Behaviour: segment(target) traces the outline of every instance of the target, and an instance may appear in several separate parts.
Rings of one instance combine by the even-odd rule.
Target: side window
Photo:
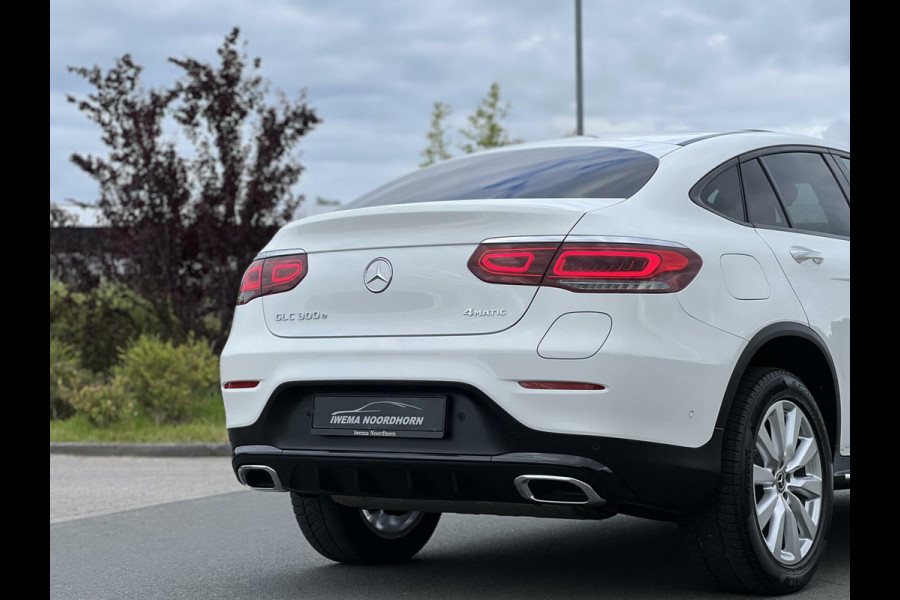
[[[745,220],[740,184],[736,165],[726,169],[717,175],[704,186],[699,194],[699,198],[702,205],[715,212],[738,221]]]
[[[757,160],[752,160],[741,164],[741,172],[748,215],[748,219],[752,224],[785,227],[789,227],[786,218],[778,200],[766,176]]]
[[[850,208],[837,182],[822,156],[818,153],[802,152],[765,155],[761,160],[771,175],[793,228],[823,233],[835,234],[850,237]]]
[[[839,156],[838,159],[840,165],[842,165],[846,173],[848,180],[850,179],[850,158],[842,157]]]

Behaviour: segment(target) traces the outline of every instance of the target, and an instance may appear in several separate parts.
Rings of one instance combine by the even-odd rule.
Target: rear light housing
[[[531,244],[510,243],[506,244],[481,244],[469,259],[468,268],[477,276],[486,282],[519,285],[539,285],[545,274],[547,267],[559,248],[559,243],[537,243]]]
[[[676,245],[629,243],[625,237],[623,242],[576,242],[532,244],[527,243],[481,244],[472,255],[468,264],[470,271],[482,280],[494,283],[558,287],[576,292],[597,293],[670,293],[682,290],[694,279],[702,265],[701,257],[688,248]]]
[[[308,259],[306,254],[301,252],[296,252],[289,254],[283,254],[256,259],[249,265],[242,278],[237,305],[245,304],[257,297],[265,295],[285,292],[292,289],[303,280],[308,270]]]

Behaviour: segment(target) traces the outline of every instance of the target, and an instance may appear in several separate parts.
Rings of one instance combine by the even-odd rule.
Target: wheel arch
[[[783,322],[769,325],[758,332],[752,337],[738,359],[725,392],[716,425],[721,428],[725,426],[736,389],[746,370],[751,367],[776,367],[788,370],[796,374],[810,390],[822,414],[825,423],[833,458],[839,455],[838,450],[841,414],[839,390],[835,366],[824,342],[814,330],[805,324],[793,322]]]

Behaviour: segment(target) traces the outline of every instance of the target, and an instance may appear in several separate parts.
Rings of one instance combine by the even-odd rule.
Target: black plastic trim
[[[835,178],[838,182],[844,194],[846,200],[850,205],[850,183],[848,174],[832,152],[824,155],[826,161],[829,165]]]
[[[818,348],[824,357],[830,371],[835,399],[835,440],[831,440],[833,448],[833,456],[840,456],[839,451],[841,424],[841,413],[840,390],[835,366],[825,343],[813,329],[806,325],[795,322],[782,322],[772,324],[762,329],[751,338],[738,360],[725,391],[716,424],[717,428],[724,428],[730,412],[732,401],[740,381],[749,364],[760,349],[767,343],[775,339],[783,337],[798,337],[811,342]]]
[[[839,454],[835,457],[833,470],[834,480],[834,490],[845,489],[850,489],[851,482],[849,476],[851,471],[850,456],[844,456]]]

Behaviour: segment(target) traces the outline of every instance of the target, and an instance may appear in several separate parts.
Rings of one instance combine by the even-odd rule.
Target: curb
[[[150,443],[146,444],[106,443],[57,442],[50,442],[50,454],[89,456],[177,457],[191,457],[232,456],[231,446],[228,442],[218,443]]]

